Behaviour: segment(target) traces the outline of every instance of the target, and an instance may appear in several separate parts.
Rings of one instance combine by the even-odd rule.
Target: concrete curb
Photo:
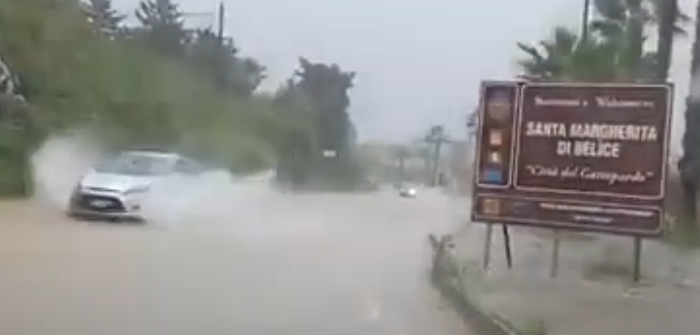
[[[487,311],[478,305],[468,291],[461,283],[463,278],[459,274],[454,258],[445,252],[446,248],[438,244],[433,244],[434,253],[433,262],[430,275],[432,285],[457,313],[463,320],[467,324],[479,335],[528,335],[524,331],[520,330],[509,322],[495,313]]]

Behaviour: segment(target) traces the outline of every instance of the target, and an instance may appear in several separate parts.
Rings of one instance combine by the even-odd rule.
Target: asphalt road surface
[[[231,217],[174,224],[120,225],[70,221],[54,211],[26,202],[0,203],[0,334],[15,335],[156,335],[229,334],[342,335],[347,334],[462,335],[471,333],[427,284],[426,267],[429,257],[426,233],[449,231],[455,223],[459,203],[437,194],[423,193],[416,199],[402,199],[392,192],[369,195],[346,195],[270,196],[257,204],[249,203]]]

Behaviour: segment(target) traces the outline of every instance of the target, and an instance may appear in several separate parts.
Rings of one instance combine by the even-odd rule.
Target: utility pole
[[[221,48],[222,47],[224,46],[224,38],[225,16],[225,7],[223,2],[219,2],[218,15],[218,25],[217,34]]]
[[[406,160],[410,154],[408,148],[402,146],[397,149],[395,156],[395,163],[398,170],[396,178],[398,179],[397,184],[404,183],[406,178]]]
[[[432,186],[439,186],[440,182],[440,161],[442,148],[444,144],[448,144],[449,142],[445,137],[441,137],[436,139],[433,143],[434,147],[434,152],[432,168],[432,183],[431,181]]]
[[[580,43],[587,43],[589,38],[589,28],[590,14],[591,0],[584,0],[582,12],[581,31],[581,38]]]
[[[429,182],[430,186],[436,186],[439,181],[439,165],[441,153],[441,150],[444,144],[450,143],[450,140],[446,136],[444,128],[441,126],[433,126],[430,130],[428,135],[425,140],[425,141],[433,147],[433,153],[430,172],[430,180]]]
[[[225,88],[227,76],[226,65],[227,58],[224,39],[225,23],[225,7],[223,1],[219,3],[218,14],[218,23],[217,36],[220,50],[218,59],[219,63],[219,83],[221,89]]]

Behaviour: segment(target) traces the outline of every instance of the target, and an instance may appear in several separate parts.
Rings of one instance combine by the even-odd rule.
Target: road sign
[[[663,210],[672,102],[672,85],[490,82],[482,84],[482,96],[476,155],[473,219],[481,222],[515,224],[643,236],[656,236],[663,232]]]

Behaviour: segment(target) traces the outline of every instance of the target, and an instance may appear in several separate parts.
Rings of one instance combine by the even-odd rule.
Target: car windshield
[[[173,166],[173,160],[164,156],[144,154],[145,153],[125,153],[116,157],[108,159],[102,162],[95,167],[95,171],[102,173],[107,173],[142,176],[165,174],[171,171]]]

